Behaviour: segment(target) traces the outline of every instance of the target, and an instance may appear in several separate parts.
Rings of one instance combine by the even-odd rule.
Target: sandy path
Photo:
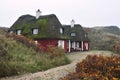
[[[58,80],[62,77],[70,73],[75,71],[75,67],[76,63],[82,61],[87,55],[91,55],[98,54],[96,55],[102,54],[106,56],[109,56],[113,53],[109,51],[90,51],[88,52],[80,52],[68,54],[67,56],[72,62],[72,63],[67,65],[54,68],[48,70],[43,72],[39,72],[32,74],[28,74],[21,76],[13,77],[2,79],[0,79],[1,80]]]

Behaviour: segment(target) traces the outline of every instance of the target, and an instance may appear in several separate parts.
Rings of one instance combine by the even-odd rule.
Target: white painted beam
[[[83,40],[81,43],[81,49],[83,52]]]
[[[71,52],[71,41],[69,39],[68,45],[68,49],[69,47],[68,52]]]

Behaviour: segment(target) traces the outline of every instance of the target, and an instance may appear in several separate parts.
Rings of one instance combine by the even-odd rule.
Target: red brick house
[[[89,50],[90,46],[89,48],[89,41],[88,37],[86,33],[81,26],[82,25],[76,24],[74,24],[74,20],[71,21],[71,25],[62,25],[56,16],[57,15],[52,14],[48,15],[42,15],[41,16],[40,11],[39,9],[36,13],[36,17],[34,16],[28,15],[24,15],[20,17],[19,18],[10,28],[9,31],[9,33],[16,33],[17,35],[21,35],[21,34],[29,38],[30,38],[34,39],[36,43],[40,45],[40,47],[45,48],[43,49],[47,49],[49,45],[50,46],[55,46],[55,47],[57,46],[62,48],[67,52],[80,51],[84,51]]]

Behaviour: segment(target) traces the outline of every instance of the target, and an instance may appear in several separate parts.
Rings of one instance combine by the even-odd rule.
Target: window
[[[63,30],[64,32],[63,28],[60,28],[60,33],[63,34]]]
[[[76,36],[76,33],[71,33],[71,36]]]
[[[38,34],[38,29],[33,29],[33,34]]]
[[[75,42],[72,42],[72,48],[76,49],[75,48]]]
[[[64,41],[63,40],[59,40],[58,43],[58,47],[60,47],[64,49]]]
[[[79,49],[79,42],[77,42],[77,46]]]
[[[14,31],[9,31],[10,34],[14,33],[12,32]]]
[[[85,32],[85,37],[86,39],[87,35]]]
[[[17,30],[17,35],[21,35],[22,30]]]

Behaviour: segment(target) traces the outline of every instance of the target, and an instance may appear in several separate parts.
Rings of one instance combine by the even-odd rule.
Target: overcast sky
[[[1,0],[0,3],[0,26],[10,27],[21,15],[30,14],[35,16],[36,13],[35,13],[37,9],[40,9],[42,11],[42,15],[52,14],[56,14],[56,15],[62,24],[70,24],[70,22],[73,18],[74,19],[76,24],[80,24],[85,27],[103,26],[108,26],[113,25],[120,26],[120,0]]]

